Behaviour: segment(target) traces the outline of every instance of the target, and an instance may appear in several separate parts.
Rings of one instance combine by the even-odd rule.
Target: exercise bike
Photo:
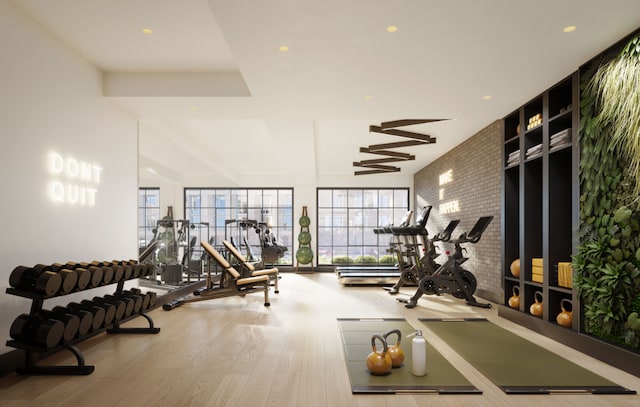
[[[465,299],[468,305],[484,308],[491,308],[491,303],[479,303],[473,295],[477,287],[477,282],[475,277],[470,271],[466,270],[461,266],[468,258],[463,256],[463,249],[461,244],[468,243],[477,243],[492,220],[494,216],[489,216],[480,218],[469,233],[464,233],[457,239],[451,241],[455,247],[454,252],[449,255],[447,261],[439,267],[433,274],[422,277],[418,283],[418,288],[413,296],[409,300],[403,299],[396,299],[400,302],[405,303],[405,308],[414,308],[417,304],[418,299],[424,294],[429,295],[437,295],[450,294],[456,298]]]
[[[448,242],[453,232],[459,223],[459,220],[453,220],[447,226],[444,231],[435,235],[430,239],[424,235],[425,249],[425,254],[420,258],[418,258],[417,247],[420,245],[407,245],[407,251],[414,259],[414,263],[418,266],[402,270],[399,281],[391,288],[388,290],[389,294],[393,295],[398,293],[400,288],[404,285],[417,285],[421,279],[428,275],[432,275],[440,266],[435,260],[441,255],[437,251],[435,243],[439,241]]]

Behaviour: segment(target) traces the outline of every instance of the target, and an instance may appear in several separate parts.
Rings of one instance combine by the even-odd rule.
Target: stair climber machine
[[[464,299],[468,305],[484,308],[491,308],[491,304],[478,302],[473,295],[477,287],[477,282],[475,276],[469,271],[464,269],[462,265],[468,258],[463,255],[464,248],[460,245],[468,243],[476,244],[492,220],[494,216],[480,217],[469,233],[464,233],[457,239],[451,240],[455,247],[454,251],[448,254],[448,259],[432,273],[424,275],[418,282],[418,287],[415,294],[408,300],[403,298],[396,299],[401,302],[406,303],[405,307],[412,308],[416,306],[419,299],[423,294],[430,295],[437,295],[450,294],[456,298]]]

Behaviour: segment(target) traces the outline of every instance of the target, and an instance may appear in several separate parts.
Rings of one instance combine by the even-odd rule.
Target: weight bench
[[[241,273],[242,278],[252,277],[259,276],[267,276],[274,281],[274,291],[277,295],[279,292],[278,286],[279,272],[278,268],[273,268],[267,269],[257,270],[253,264],[249,262],[235,246],[230,242],[226,240],[221,241],[225,247],[242,265],[243,269],[242,271],[247,271]]]
[[[239,296],[243,297],[247,294],[255,292],[263,291],[265,299],[264,306],[270,306],[269,297],[269,292],[270,280],[268,275],[262,275],[242,278],[240,273],[214,248],[210,244],[202,241],[201,245],[205,252],[224,270],[220,280],[220,285],[215,287],[209,286],[203,290],[197,291],[197,295],[182,297],[164,304],[163,309],[168,311],[186,303],[202,301],[233,296]]]

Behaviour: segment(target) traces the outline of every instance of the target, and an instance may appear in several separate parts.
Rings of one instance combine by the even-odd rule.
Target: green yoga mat
[[[460,355],[507,394],[547,394],[557,392],[577,392],[605,394],[635,394],[635,391],[626,389],[544,348],[484,319],[449,320],[443,319],[420,319],[421,322],[456,351]]]
[[[422,377],[414,376],[411,372],[411,340],[405,336],[415,332],[414,328],[403,319],[337,319],[341,335],[346,363],[353,393],[384,393],[417,392],[456,394],[481,394],[482,392],[477,389],[435,349],[427,344],[427,375]],[[366,358],[372,350],[371,343],[371,335],[376,334],[382,335],[394,329],[398,329],[402,332],[401,347],[405,354],[405,360],[403,366],[392,369],[391,373],[383,376],[375,376],[370,374],[366,366]],[[394,344],[398,340],[395,334],[388,337]],[[380,342],[376,341],[376,346],[381,346]]]

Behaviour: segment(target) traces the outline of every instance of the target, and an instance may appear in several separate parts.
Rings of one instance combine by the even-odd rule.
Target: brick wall
[[[501,272],[501,184],[502,162],[501,154],[502,121],[498,120],[465,141],[414,175],[414,186],[416,194],[415,209],[428,205],[433,206],[427,226],[430,236],[443,230],[450,220],[459,219],[460,223],[454,232],[453,237],[469,231],[481,216],[495,216],[478,243],[464,245],[468,251],[466,255],[470,258],[463,266],[475,275],[478,283],[477,296],[499,303],[503,302],[503,294]],[[440,252],[453,247],[451,244],[439,243]],[[438,263],[444,261],[444,256],[440,256]]]

